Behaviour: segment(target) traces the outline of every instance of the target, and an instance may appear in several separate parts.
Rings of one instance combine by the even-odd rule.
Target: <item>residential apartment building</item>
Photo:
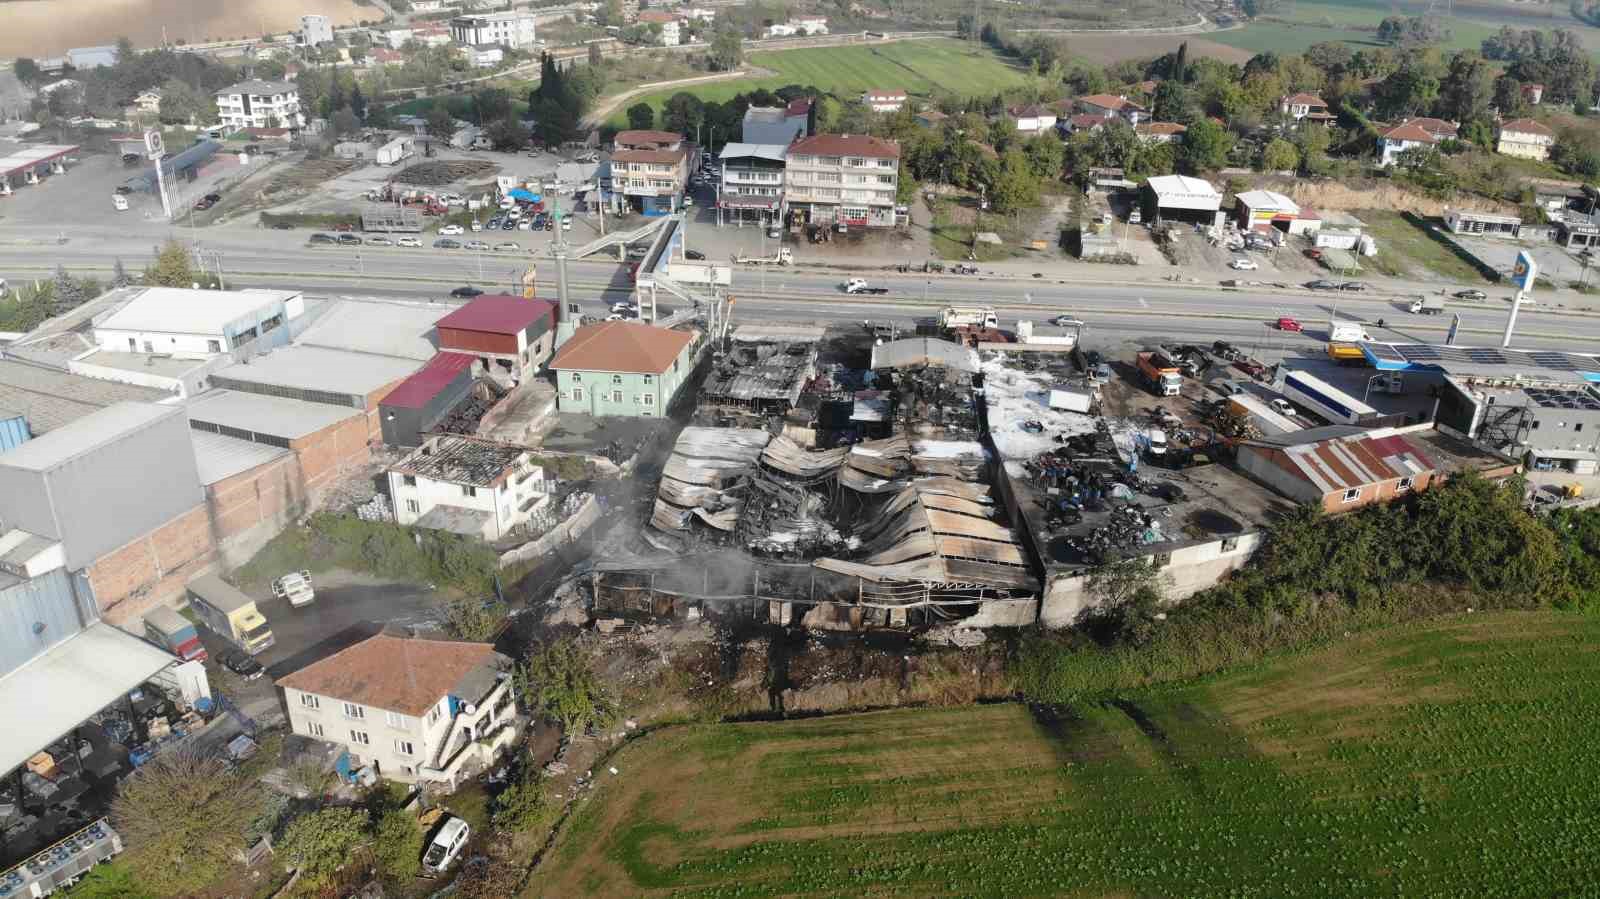
[[[399,781],[445,783],[450,790],[493,763],[517,737],[524,723],[517,711],[511,661],[486,644],[415,638],[379,633],[276,680],[293,733],[339,746],[349,754],[353,768],[369,767],[383,777]]]
[[[803,211],[809,223],[828,224],[839,222],[864,227],[892,227],[895,223],[895,209],[900,148],[896,142],[863,135],[817,135],[797,141],[789,146],[786,158],[784,189],[787,202],[793,210]]]
[[[558,408],[564,412],[579,412],[597,416],[662,417],[692,368],[694,333],[626,321],[610,321],[579,327],[553,358],[549,367],[557,372]]]
[[[301,128],[306,124],[301,110],[297,86],[291,83],[250,80],[222,89],[215,97],[221,122],[229,128],[261,127],[266,128]]]
[[[686,186],[691,161],[688,147],[679,134],[663,131],[629,130],[617,133],[610,162],[613,192],[622,195],[631,208],[647,215],[669,214],[676,209]]]
[[[1496,152],[1505,155],[1543,161],[1547,159],[1556,138],[1554,131],[1544,124],[1529,118],[1520,118],[1501,123],[1497,129]]]
[[[867,90],[861,96],[861,102],[874,112],[885,113],[896,112],[904,106],[908,98],[907,93],[903,90]]]
[[[783,220],[785,204],[784,177],[787,142],[766,144],[731,143],[724,146],[721,154],[722,176],[717,195],[717,214],[719,227],[725,223],[742,224],[750,222],[764,227]]]
[[[661,34],[661,46],[676,46],[680,44],[681,40],[680,22],[682,17],[677,13],[661,10],[646,10],[638,13],[637,22],[644,24],[653,24],[659,26]]]
[[[455,43],[474,47],[486,44],[498,44],[513,49],[522,49],[530,47],[536,43],[535,17],[531,14],[511,12],[457,16],[450,21],[450,36]]]
[[[549,482],[526,448],[454,435],[440,435],[427,438],[416,451],[388,470],[387,478],[398,524],[449,531],[494,542],[506,538],[550,505]]]
[[[307,47],[313,47],[334,41],[334,34],[330,18],[323,15],[307,14],[301,16],[300,21],[301,25],[300,32],[301,43]]]
[[[1399,155],[1409,149],[1434,147],[1444,140],[1456,138],[1458,131],[1457,124],[1434,118],[1421,117],[1410,119],[1380,133],[1377,140],[1378,162],[1381,167],[1392,166],[1398,159]]]
[[[504,61],[504,48],[498,44],[478,44],[480,45],[462,47],[458,49],[472,68],[491,68],[500,64]]]

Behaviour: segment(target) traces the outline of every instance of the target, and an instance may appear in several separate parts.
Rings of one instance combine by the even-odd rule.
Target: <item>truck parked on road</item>
[[[849,294],[858,294],[881,295],[889,293],[888,288],[870,286],[865,279],[853,278],[840,285],[840,289]]]
[[[1140,352],[1136,357],[1138,369],[1143,380],[1152,391],[1161,396],[1177,396],[1181,393],[1182,376],[1177,365],[1160,352]]]
[[[1333,342],[1371,342],[1372,338],[1359,323],[1330,320],[1328,328],[1328,341]]]
[[[1413,314],[1422,314],[1426,315],[1441,314],[1445,311],[1445,302],[1442,296],[1429,296],[1414,301],[1409,308],[1409,312]]]
[[[940,327],[945,329],[964,328],[998,329],[998,318],[994,309],[989,307],[946,307],[940,311],[939,321]]]
[[[199,638],[195,625],[174,610],[165,606],[159,606],[144,615],[146,637],[185,661],[205,661],[208,655]]]
[[[190,582],[187,586],[190,608],[207,628],[223,639],[252,655],[258,654],[276,644],[273,632],[253,599],[215,575],[205,575]]]
[[[745,255],[742,251],[736,256],[734,261],[738,264],[787,266],[793,264],[793,254],[791,249],[787,247],[780,247],[774,255],[766,257],[754,257]]]
[[[1329,342],[1326,347],[1326,353],[1330,360],[1340,365],[1353,365],[1358,366],[1365,365],[1367,361],[1366,356],[1358,344],[1347,342]]]

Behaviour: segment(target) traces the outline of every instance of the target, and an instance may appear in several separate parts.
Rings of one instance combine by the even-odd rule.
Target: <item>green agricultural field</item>
[[[611,118],[611,125],[626,127],[625,107],[641,102],[649,103],[658,113],[668,98],[683,89],[707,101],[725,102],[738,94],[760,88],[773,89],[791,84],[809,85],[845,96],[874,88],[902,88],[912,95],[929,96],[937,93],[990,94],[1024,83],[1028,75],[1011,62],[985,49],[949,39],[899,41],[882,44],[803,49],[750,54],[749,64],[771,71],[772,75],[665,90],[631,100]]]
[[[1184,685],[1135,691],[1107,701],[1045,713],[1014,704],[859,714],[810,720],[671,728],[640,739],[607,760],[592,795],[581,802],[532,880],[529,895],[1076,895],[1224,896],[1575,895],[1592,891],[1600,864],[1600,746],[1592,737],[1600,721],[1600,619],[1560,613],[1475,614],[1352,637],[1337,644]]]
[[[1207,35],[1214,42],[1254,52],[1299,53],[1318,41],[1341,41],[1359,45],[1374,45],[1374,29],[1387,16],[1421,15],[1429,5],[1421,0],[1290,0],[1263,19],[1238,28]],[[1474,5],[1456,4],[1455,15],[1443,19],[1451,34],[1448,49],[1479,49],[1483,40],[1503,26],[1527,29],[1568,28],[1574,30],[1586,45],[1600,52],[1600,31],[1573,20],[1566,12],[1566,6],[1525,9],[1513,5],[1488,2]]]

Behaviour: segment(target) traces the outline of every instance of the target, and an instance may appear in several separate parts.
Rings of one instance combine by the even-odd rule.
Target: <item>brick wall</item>
[[[218,558],[218,549],[206,504],[200,504],[149,533],[98,559],[87,568],[87,575],[102,617],[113,625],[129,624],[159,603],[167,603],[181,595],[186,582],[210,570]]]
[[[1393,479],[1372,484],[1362,485],[1360,498],[1352,502],[1344,502],[1344,490],[1332,491],[1322,497],[1322,508],[1330,514],[1346,513],[1376,503],[1385,503],[1409,493],[1425,491],[1432,483],[1434,472],[1428,471],[1415,476],[1411,485],[1405,490],[1399,489],[1399,479]]]
[[[381,432],[375,430],[379,424],[378,411],[376,407],[365,417],[352,418],[291,443],[300,463],[305,492],[308,502],[314,503],[321,492],[335,484],[342,474],[353,468],[367,464],[371,459],[370,443],[374,438],[381,443]]]
[[[246,561],[308,508],[308,497],[299,457],[292,454],[235,475],[207,487],[208,509],[212,528],[217,540],[222,565],[234,568]]]

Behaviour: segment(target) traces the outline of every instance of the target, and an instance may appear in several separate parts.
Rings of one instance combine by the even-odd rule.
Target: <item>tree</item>
[[[1529,105],[1523,91],[1523,84],[1515,78],[1508,75],[1502,75],[1495,79],[1492,104],[1502,117],[1509,118],[1518,118],[1526,115],[1529,110]]]
[[[1187,123],[1191,118],[1189,91],[1184,86],[1174,81],[1167,80],[1160,83],[1156,90],[1152,108],[1152,116],[1155,121]]]
[[[374,826],[373,839],[373,854],[378,869],[389,879],[398,881],[409,878],[416,874],[423,847],[423,832],[415,817],[403,808],[391,807],[381,812]]]
[[[654,128],[655,120],[655,111],[649,104],[641,102],[628,107],[626,113],[630,128],[637,130],[648,130]]]
[[[1190,125],[1184,135],[1182,159],[1191,173],[1217,169],[1225,165],[1233,142],[1232,135],[1221,126],[1209,119],[1200,119]]]
[[[26,57],[18,57],[13,64],[13,73],[23,84],[33,85],[42,79],[42,71],[34,59]]]
[[[672,131],[684,134],[692,134],[705,118],[705,104],[696,95],[686,92],[678,92],[668,99],[662,110],[662,123],[664,130]]]
[[[1027,158],[1021,150],[1013,149],[1003,154],[999,167],[988,192],[988,197],[995,212],[1005,214],[1015,212],[1037,203],[1038,195],[1038,183],[1028,164]]]
[[[362,91],[360,83],[356,82],[352,87],[349,99],[349,108],[357,118],[363,120],[367,119],[368,102]]]
[[[328,807],[301,816],[290,823],[275,850],[299,870],[303,884],[310,890],[324,889],[335,882],[339,871],[350,861],[353,853],[368,840],[365,831],[366,816],[359,810],[347,807]]]
[[[516,780],[495,797],[491,808],[494,825],[499,829],[515,832],[527,832],[553,819],[559,808],[557,804],[550,802],[544,787],[543,777],[537,768],[524,764]]]
[[[519,150],[526,146],[530,136],[528,130],[514,116],[508,115],[491,123],[483,132],[496,151],[512,151]]]
[[[1110,563],[1092,570],[1086,583],[1087,591],[1096,600],[1087,629],[1103,641],[1143,645],[1155,634],[1156,615],[1164,601],[1164,583],[1160,573],[1147,557]]]
[[[718,71],[731,71],[738,68],[743,60],[743,36],[731,25],[723,26],[719,25],[711,45],[708,57],[712,69]]]
[[[448,143],[457,131],[456,120],[445,103],[440,99],[429,108],[426,118],[426,130],[429,135]]]
[[[173,124],[187,124],[214,121],[217,115],[214,99],[177,78],[170,78],[162,84],[159,115],[162,122]]]
[[[334,113],[329,123],[331,134],[337,139],[358,133],[361,128],[361,123],[355,112],[347,106],[339,109]]]
[[[192,266],[192,258],[189,250],[175,240],[169,239],[157,252],[154,261],[145,269],[144,283],[151,286],[190,287],[204,280],[203,275],[198,274]]]
[[[90,298],[85,283],[73,278],[59,262],[53,277],[55,304],[51,314],[58,314],[76,307]]]
[[[604,60],[599,43],[591,43],[588,45],[587,56],[588,64],[593,67],[598,67],[602,65]]]
[[[1275,138],[1263,147],[1260,164],[1261,169],[1268,172],[1287,171],[1297,170],[1300,160],[1299,150],[1292,143],[1282,138]]]
[[[1461,52],[1452,56],[1447,73],[1441,83],[1436,108],[1439,115],[1449,120],[1463,122],[1487,117],[1493,97],[1495,73],[1481,57],[1469,52]]]
[[[261,794],[254,784],[217,758],[199,757],[180,750],[159,754],[122,782],[112,805],[112,821],[131,849],[121,858],[139,884],[157,895],[188,895],[214,882],[232,863],[232,854],[242,846],[244,833],[262,805]]]
[[[455,895],[463,899],[501,899],[518,893],[525,871],[521,866],[510,860],[491,856],[476,856],[463,862],[460,873],[453,884]]]
[[[1054,180],[1061,176],[1065,154],[1062,142],[1052,134],[1042,134],[1034,137],[1025,142],[1022,149],[1027,158],[1030,171],[1038,180]]]
[[[126,287],[132,283],[132,279],[127,273],[120,257],[116,257],[114,261],[113,271],[111,285],[114,288]]]
[[[607,683],[593,670],[588,655],[575,639],[569,637],[547,645],[527,660],[518,670],[519,687],[525,706],[560,724],[568,735],[577,735],[590,726],[605,727],[613,721],[618,713],[618,705]]]
[[[473,97],[474,114],[480,126],[486,126],[492,122],[512,116],[513,112],[511,97],[508,91],[502,88],[487,88],[474,92]]]

